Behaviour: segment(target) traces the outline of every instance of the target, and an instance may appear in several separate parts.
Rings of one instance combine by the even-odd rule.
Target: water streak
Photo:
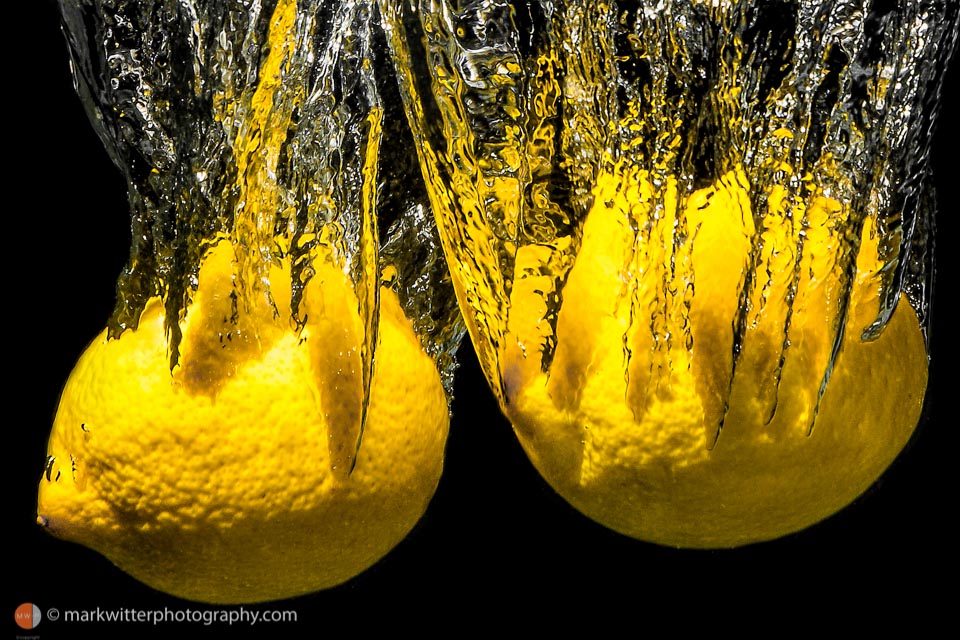
[[[136,327],[147,300],[159,296],[164,302],[172,368],[180,364],[181,325],[197,288],[200,263],[211,246],[226,239],[232,244],[234,259],[230,296],[238,312],[266,303],[297,332],[308,324],[303,297],[321,262],[343,271],[356,295],[356,308],[342,310],[361,319],[360,345],[339,345],[332,334],[324,341],[326,370],[315,372],[321,393],[337,394],[338,401],[326,403],[331,411],[343,411],[331,443],[334,467],[346,473],[356,461],[375,367],[380,285],[394,288],[426,351],[436,360],[449,395],[456,363],[454,355],[463,331],[432,216],[425,215],[427,197],[375,3],[362,0],[61,0],[61,9],[77,88],[97,132],[128,184],[133,240],[130,259],[119,280],[117,307],[109,326],[112,338]],[[271,273],[282,263],[290,265],[291,309],[280,308],[272,293]],[[268,338],[249,326],[251,345]]]
[[[623,199],[632,241],[623,263],[593,266],[619,274],[627,289],[615,294],[630,302],[622,344],[628,404],[638,416],[651,394],[668,392],[670,371],[688,361],[698,370],[710,444],[719,436],[744,343],[758,323],[779,327],[756,391],[769,419],[777,410],[779,382],[793,342],[814,329],[827,337],[811,364],[808,390],[811,429],[846,331],[870,340],[879,336],[903,294],[926,326],[932,265],[925,233],[932,228],[928,144],[944,69],[957,40],[958,5],[941,1],[803,0],[769,2],[686,0],[585,2],[578,0],[380,0],[381,14],[454,282],[484,369],[503,406],[536,371],[549,372],[552,398],[566,409],[574,409],[596,353],[590,323],[563,328],[562,305],[599,304],[606,294],[586,292],[587,283],[567,281],[578,254],[588,216]],[[745,262],[729,309],[705,310],[710,324],[731,327],[718,345],[696,344],[693,297],[698,284],[692,261],[699,228],[690,221],[690,197],[706,187],[725,184],[750,196],[730,204],[742,212]],[[872,277],[880,304],[871,326],[848,327],[849,310],[864,232],[879,238],[878,265]],[[803,296],[824,299],[826,317],[797,319]],[[620,186],[604,190],[597,180],[614,175]],[[607,221],[604,228],[616,238],[620,222]]]

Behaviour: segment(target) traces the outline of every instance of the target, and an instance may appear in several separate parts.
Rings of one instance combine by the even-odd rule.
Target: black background
[[[910,446],[871,490],[842,512],[820,524],[780,540],[727,551],[673,550],[624,538],[579,515],[546,485],[528,462],[485,385],[468,344],[463,349],[444,475],[429,511],[406,540],[376,566],[341,587],[267,607],[297,610],[299,622],[258,632],[265,637],[317,636],[334,628],[361,629],[389,607],[389,623],[411,628],[435,628],[440,611],[462,610],[461,623],[496,622],[512,608],[536,624],[630,616],[632,628],[643,631],[643,622],[671,610],[717,622],[727,619],[749,626],[753,614],[779,601],[778,611],[791,621],[826,610],[850,613],[859,623],[903,617],[916,624],[940,615],[948,602],[931,580],[939,574],[953,582],[956,533],[947,516],[956,510],[954,419],[947,384],[955,341],[947,307],[956,258],[953,183],[959,101],[951,92],[958,74],[952,70],[934,148],[940,199],[937,299],[934,307],[932,376],[924,417]],[[8,502],[4,524],[12,530],[6,576],[8,591],[0,611],[7,638],[23,632],[13,624],[13,611],[21,602],[34,602],[42,609],[203,607],[156,592],[124,574],[95,552],[48,536],[35,525],[36,488],[59,391],[85,344],[100,331],[113,306],[115,281],[127,256],[129,236],[125,185],[103,151],[72,89],[63,41],[52,0],[32,1],[27,15],[8,24],[10,43],[22,42],[8,52],[5,83],[6,189],[5,263],[6,271],[4,363],[6,367]],[[156,633],[234,637],[250,629],[171,625]],[[143,624],[87,627],[101,637],[118,633],[138,638],[154,633]],[[45,620],[33,633],[43,638],[80,637],[79,630]],[[615,594],[631,601],[627,608],[613,604]],[[730,605],[707,617],[710,604]]]

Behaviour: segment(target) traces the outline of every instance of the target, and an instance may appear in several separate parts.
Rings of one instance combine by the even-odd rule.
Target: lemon
[[[783,213],[791,206],[779,187],[768,195],[771,222],[761,232],[765,249],[757,266],[749,264],[750,239],[755,233],[746,178],[734,172],[690,196],[683,210],[690,235],[689,250],[669,252],[669,242],[656,236],[640,242],[629,216],[653,201],[653,184],[641,171],[600,174],[576,259],[562,292],[555,357],[546,370],[530,366],[522,350],[509,351],[501,363],[506,394],[505,410],[529,458],[556,491],[587,516],[625,535],[666,545],[707,548],[736,546],[771,539],[805,528],[839,510],[867,489],[905,446],[919,418],[927,380],[927,356],[916,313],[903,299],[879,339],[865,343],[860,334],[878,315],[877,275],[882,267],[869,217],[863,226],[841,348],[821,401],[820,390],[833,346],[833,322],[841,311],[842,269],[838,266],[842,243],[833,225],[844,214],[842,205],[822,196],[797,205],[792,218],[805,224],[791,226]],[[745,336],[734,368],[734,326],[741,303],[738,292],[748,268],[761,277],[747,308]],[[522,318],[539,318],[515,288],[510,313],[514,330],[527,330]],[[795,297],[788,303],[796,234],[805,236]],[[665,278],[678,294],[671,310],[657,297]],[[663,197],[665,214],[678,209],[675,182]],[[676,221],[665,220],[661,228],[671,230]]]
[[[305,295],[306,325],[299,331],[290,325],[289,265],[273,267],[270,294],[247,308],[230,295],[236,260],[231,242],[222,241],[209,251],[201,267],[197,293],[183,321],[180,364],[170,372],[161,301],[153,300],[144,311],[138,328],[110,341],[103,334],[86,349],[64,388],[49,443],[49,462],[39,490],[38,519],[52,534],[96,549],[132,576],[162,591],[194,600],[216,603],[254,602],[293,596],[340,584],[375,563],[402,539],[422,515],[439,481],[449,420],[445,394],[434,362],[424,353],[392,289],[380,288],[379,338],[366,421],[356,459],[352,461],[361,409],[359,338],[362,327],[352,286],[340,268],[319,262]]]

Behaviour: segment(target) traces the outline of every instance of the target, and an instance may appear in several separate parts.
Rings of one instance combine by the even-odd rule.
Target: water
[[[698,283],[690,262],[697,230],[687,219],[690,198],[731,175],[748,198],[743,231],[747,257],[730,314],[733,340],[728,354],[711,354],[711,361],[723,363],[714,385],[730,388],[748,330],[763,318],[779,323],[779,345],[773,344],[765,411],[772,417],[777,405],[777,383],[793,337],[798,296],[818,282],[828,291],[825,352],[817,362],[811,428],[846,331],[871,341],[882,332],[903,293],[925,327],[929,314],[933,204],[929,174],[929,138],[946,63],[957,39],[958,5],[946,2],[662,0],[622,2],[381,0],[381,12],[434,209],[470,331],[488,379],[504,406],[519,383],[540,371],[566,380],[552,397],[576,398],[582,382],[569,371],[586,370],[588,356],[563,355],[561,309],[572,293],[567,283],[602,176],[617,176],[622,184],[639,184],[647,205],[630,209],[632,269],[620,296],[630,303],[630,322],[622,334],[625,368],[636,406],[693,345],[690,301]],[[848,315],[864,233],[879,246],[874,278],[880,305],[873,323],[848,327]],[[707,418],[722,426],[727,392],[706,405]],[[816,273],[803,271],[810,259],[823,266]],[[631,368],[631,361],[643,361],[643,371]]]
[[[448,393],[451,389],[456,353],[463,331],[423,184],[374,4],[369,2],[225,0],[140,2],[81,0],[61,3],[76,87],[106,148],[128,182],[133,238],[130,259],[120,279],[117,308],[109,326],[113,336],[136,326],[147,299],[163,295],[174,365],[178,357],[179,325],[196,286],[199,265],[206,249],[219,238],[231,238],[238,257],[236,293],[241,304],[252,304],[270,291],[269,268],[279,260],[290,259],[296,310],[315,260],[333,260],[351,275],[365,327],[363,384],[367,395],[374,358],[380,279],[388,277],[427,352],[436,359]],[[305,320],[295,311],[289,322],[294,329]]]
[[[362,377],[366,399],[375,353],[379,284],[393,285],[425,348],[436,359],[449,392],[462,331],[454,289],[487,378],[503,406],[518,374],[504,374],[511,360],[530,371],[548,372],[558,357],[575,369],[577,354],[560,349],[560,310],[575,293],[566,286],[604,175],[642,191],[645,205],[628,211],[630,274],[615,293],[629,305],[629,321],[621,338],[636,407],[657,377],[693,350],[690,302],[698,286],[691,260],[698,230],[687,214],[691,197],[726,179],[744,194],[746,258],[729,316],[732,344],[718,359],[717,386],[733,379],[746,334],[762,313],[780,324],[770,372],[776,381],[793,339],[795,301],[809,279],[803,256],[830,246],[818,279],[830,285],[827,351],[817,371],[818,397],[824,392],[844,334],[853,330],[869,341],[881,333],[903,293],[925,326],[929,313],[934,205],[929,176],[929,138],[945,66],[957,38],[958,4],[941,1],[808,0],[769,2],[686,0],[637,1],[261,0],[61,0],[77,86],[101,139],[128,182],[134,243],[120,285],[111,334],[134,327],[148,298],[163,295],[174,363],[180,338],[177,321],[188,305],[206,246],[228,236],[238,249],[237,295],[244,302],[269,293],[269,266],[289,257],[296,304],[318,258],[334,260],[351,276],[365,328]],[[868,326],[848,326],[847,315],[864,228],[878,239],[877,316]],[[812,242],[810,212],[825,212],[829,237]],[[707,411],[719,430],[725,411],[722,393]],[[629,368],[639,351],[649,352],[649,372]],[[775,384],[764,392],[771,416],[777,405]],[[565,393],[575,399],[580,383],[571,374]],[[837,210],[817,206],[818,201],[841,203]],[[291,326],[304,322],[295,309]]]

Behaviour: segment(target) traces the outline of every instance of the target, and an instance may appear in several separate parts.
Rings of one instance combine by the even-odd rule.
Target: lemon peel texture
[[[106,331],[87,348],[65,386],[54,425],[38,505],[39,522],[55,535],[89,546],[152,587],[187,598],[221,603],[262,601],[292,596],[340,584],[376,562],[414,526],[435,490],[442,467],[455,353],[462,331],[399,103],[374,37],[376,6],[368,1],[288,0],[239,7],[217,0],[206,0],[155,11],[155,7],[105,2],[60,3],[74,77],[90,119],[128,183],[133,245],[118,285],[117,306]]]
[[[775,538],[808,526],[838,510],[867,488],[906,444],[920,415],[928,371],[924,333],[933,267],[928,237],[933,228],[934,200],[926,187],[929,134],[945,64],[955,41],[959,9],[913,3],[863,9],[830,0],[781,3],[683,0],[673,2],[601,3],[571,0],[503,4],[381,0],[387,32],[421,166],[464,320],[486,378],[533,464],[561,495],[597,522],[640,539],[686,547],[729,547]],[[431,64],[408,64],[422,54]]]
[[[752,224],[742,183],[732,174],[715,186],[690,196],[686,219],[696,228],[691,257],[696,289],[690,303],[690,350],[682,344],[663,346],[660,354],[649,333],[636,332],[625,347],[621,338],[629,327],[630,300],[621,293],[630,282],[632,239],[625,208],[641,206],[651,186],[612,176],[600,176],[578,256],[567,282],[559,320],[557,353],[547,373],[525,374],[523,358],[506,362],[507,413],[531,461],[557,491],[584,514],[624,534],[672,546],[729,547],[775,538],[809,526],[849,504],[875,481],[907,443],[919,418],[927,379],[927,355],[915,312],[902,303],[878,340],[864,343],[855,329],[847,332],[823,397],[819,399],[821,373],[830,355],[829,306],[836,301],[837,282],[830,277],[831,253],[811,240],[801,267],[809,275],[794,300],[792,343],[780,365],[782,306],[768,304],[751,319],[732,382],[733,324],[739,283],[748,248],[744,226]],[[865,228],[848,323],[854,328],[865,327],[877,316],[875,240]],[[807,212],[810,238],[826,232],[826,210],[837,203],[820,201]],[[785,294],[773,283],[767,297]]]
[[[446,397],[434,362],[423,351],[392,290],[380,289],[379,343],[363,439],[352,473],[337,472],[338,448],[352,443],[336,435],[348,406],[357,408],[358,385],[337,382],[356,380],[361,325],[351,284],[339,268],[320,265],[304,296],[308,319],[300,333],[264,299],[254,308],[237,312],[229,295],[234,253],[229,242],[222,242],[204,259],[197,295],[184,320],[180,365],[170,373],[162,306],[157,299],[148,304],[138,328],[110,341],[102,334],[82,355],[63,392],[49,444],[49,463],[40,486],[38,520],[55,535],[91,547],[140,580],[160,590],[194,600],[218,603],[256,602],[298,595],[339,584],[375,563],[407,534],[425,510],[440,478],[448,422]],[[277,308],[289,310],[289,273],[277,268],[271,289]]]

